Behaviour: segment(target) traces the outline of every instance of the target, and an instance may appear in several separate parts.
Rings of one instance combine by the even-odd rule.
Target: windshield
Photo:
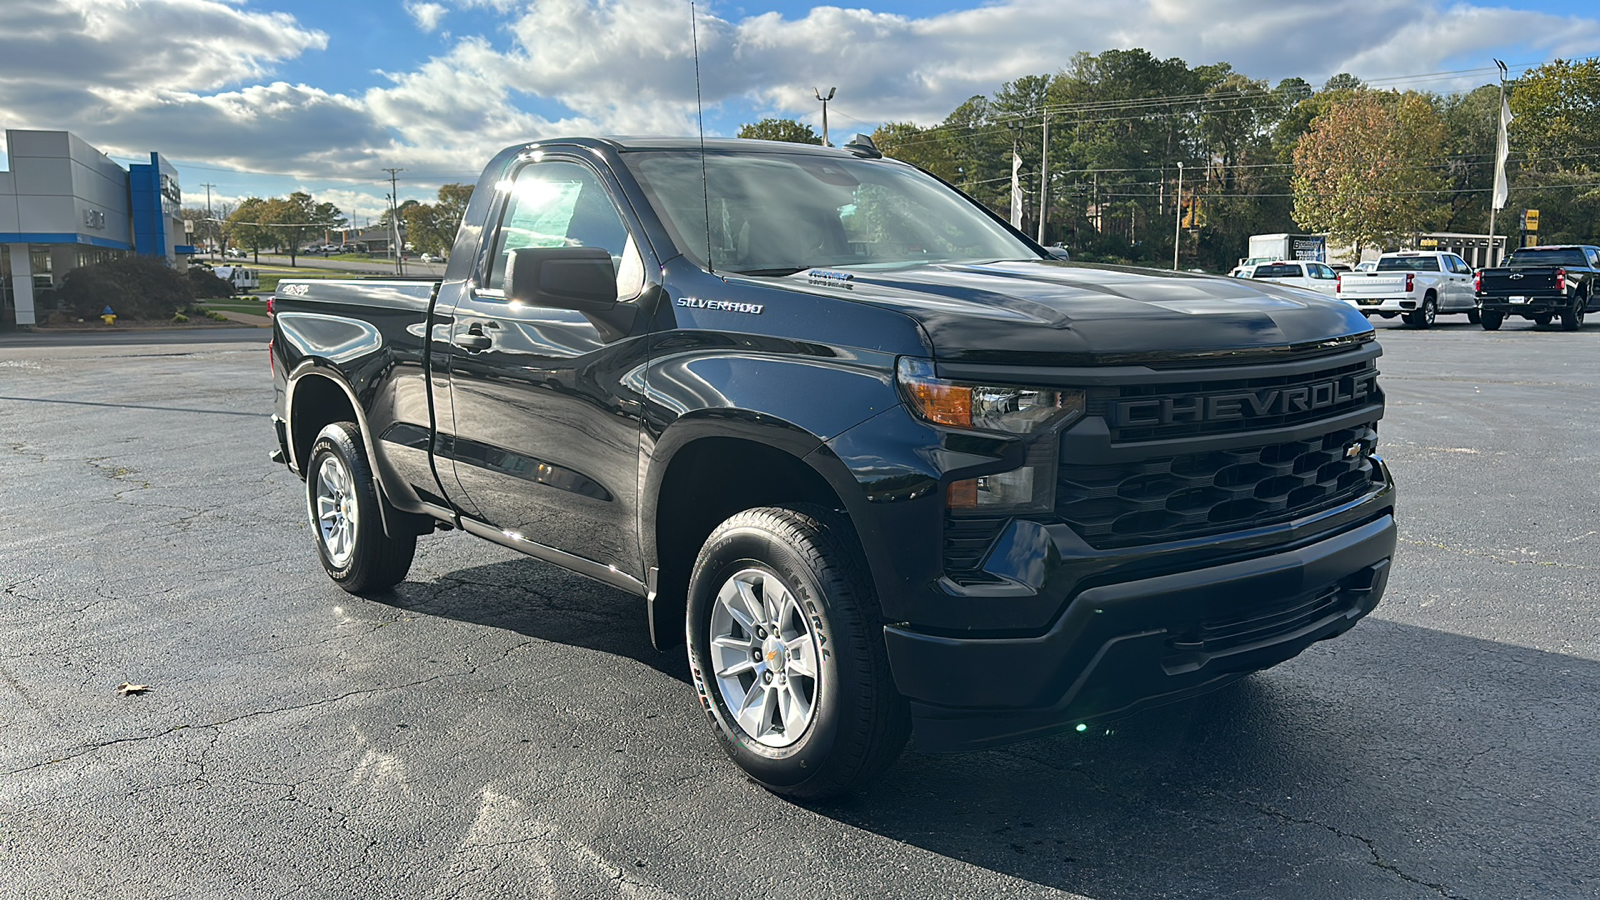
[[[707,152],[704,157],[705,181],[702,189],[702,159],[699,151],[651,151],[630,155],[630,164],[683,254],[705,267],[707,243],[715,270],[778,276],[808,268],[1036,258],[1040,256],[959,194],[914,168],[894,163],[803,154]]]
[[[1300,277],[1302,273],[1298,265],[1284,264],[1262,265],[1256,267],[1252,277],[1260,279]]]
[[[1404,256],[1400,257],[1384,257],[1379,260],[1375,270],[1379,272],[1402,271],[1439,271],[1439,258],[1431,256]]]
[[[1586,267],[1587,262],[1582,251],[1575,249],[1549,249],[1526,248],[1514,250],[1506,264],[1513,268],[1543,266],[1563,266]]]

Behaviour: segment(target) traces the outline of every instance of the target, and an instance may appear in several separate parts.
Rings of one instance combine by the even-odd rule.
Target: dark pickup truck
[[[460,529],[641,596],[652,639],[663,650],[684,639],[698,695],[721,747],[755,780],[778,793],[817,797],[860,785],[894,760],[912,733],[925,751],[977,748],[1077,728],[1217,688],[1346,631],[1380,602],[1395,545],[1394,486],[1375,446],[1383,405],[1373,330],[1353,307],[1256,281],[1064,263],[940,180],[857,141],[842,150],[765,142],[567,139],[511,147],[492,160],[473,194],[442,281],[286,281],[276,289],[273,334],[278,456],[304,479],[317,550],[329,576],[351,593],[381,592],[405,579],[419,534]]]
[[[1502,267],[1481,269],[1475,276],[1474,285],[1481,326],[1486,330],[1498,330],[1507,316],[1520,316],[1542,326],[1559,317],[1561,330],[1574,331],[1581,327],[1587,312],[1600,308],[1600,248],[1580,245],[1515,248]]]

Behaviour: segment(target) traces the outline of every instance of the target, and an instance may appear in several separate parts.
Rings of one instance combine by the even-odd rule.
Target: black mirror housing
[[[607,312],[617,304],[616,274],[610,254],[603,248],[577,247],[555,247],[551,248],[518,248],[511,251],[504,293],[508,300],[541,307],[576,310],[582,312]]]

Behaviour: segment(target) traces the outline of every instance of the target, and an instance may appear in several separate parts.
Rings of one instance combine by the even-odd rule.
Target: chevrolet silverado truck
[[[1336,296],[1355,307],[1366,316],[1378,315],[1387,319],[1401,314],[1405,323],[1416,328],[1429,328],[1439,314],[1465,314],[1470,322],[1477,323],[1479,314],[1473,290],[1473,269],[1463,260],[1453,253],[1433,251],[1404,251],[1381,255],[1373,272],[1341,273],[1336,282]]]
[[[1485,330],[1498,330],[1507,316],[1519,316],[1543,327],[1559,317],[1562,331],[1575,331],[1581,327],[1587,312],[1595,310],[1600,296],[1600,248],[1583,245],[1553,246],[1519,247],[1506,259],[1503,267],[1479,270],[1475,278],[1475,294],[1480,310],[1480,323]]]
[[[843,150],[764,142],[576,138],[512,146],[491,161],[472,196],[441,280],[283,281],[275,290],[272,341],[278,457],[301,477],[321,566],[347,592],[380,593],[405,579],[420,534],[462,530],[639,596],[652,641],[664,650],[684,641],[697,697],[723,750],[754,780],[778,794],[821,797],[861,785],[893,761],[913,734],[922,751],[977,749],[1095,724],[1215,689],[1347,631],[1380,602],[1395,546],[1394,486],[1375,444],[1384,405],[1372,327],[1350,306],[1263,282],[1062,262],[949,185],[858,140]]]

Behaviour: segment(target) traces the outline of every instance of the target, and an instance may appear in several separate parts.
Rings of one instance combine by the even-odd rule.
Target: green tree
[[[1316,118],[1294,151],[1294,218],[1303,228],[1327,232],[1334,241],[1362,246],[1394,245],[1434,225],[1445,180],[1433,165],[1445,137],[1444,125],[1429,98],[1415,92],[1382,94],[1363,90],[1338,100]]]
[[[821,145],[823,141],[820,135],[816,134],[810,126],[791,119],[764,118],[759,123],[742,125],[737,134],[738,138]]]
[[[956,180],[957,170],[946,142],[937,128],[924,128],[908,122],[889,122],[875,129],[871,136],[875,144],[884,155],[922,168],[948,181]]]
[[[271,227],[266,224],[268,216],[268,201],[258,197],[249,197],[239,203],[227,220],[225,231],[226,242],[236,246],[250,249],[259,261],[259,253],[262,248],[272,246],[273,236]]]

